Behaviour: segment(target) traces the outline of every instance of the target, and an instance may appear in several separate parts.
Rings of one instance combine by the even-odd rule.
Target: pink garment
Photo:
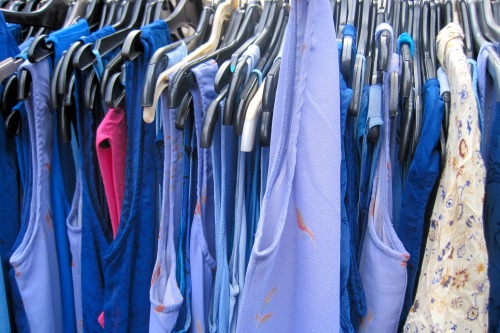
[[[119,226],[120,216],[124,194],[125,174],[126,149],[127,145],[127,132],[126,115],[124,110],[120,108],[110,108],[97,130],[96,145],[97,154],[109,208],[112,227],[114,237],[115,237]]]

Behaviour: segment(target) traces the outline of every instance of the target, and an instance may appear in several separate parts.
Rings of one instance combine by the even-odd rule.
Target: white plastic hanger
[[[261,105],[265,83],[265,79],[264,79],[249,105],[246,113],[243,130],[241,138],[241,151],[246,152],[252,152],[254,145],[255,135],[261,111]]]

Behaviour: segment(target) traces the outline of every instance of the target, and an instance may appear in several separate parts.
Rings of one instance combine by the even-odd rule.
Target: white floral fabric
[[[483,230],[483,207],[486,171],[480,152],[480,133],[478,125],[478,111],[467,60],[463,50],[463,35],[461,27],[455,23],[449,23],[439,34],[437,38],[438,59],[445,69],[450,83],[451,103],[449,130],[446,148],[446,164],[440,181],[438,193],[434,206],[416,297],[404,327],[404,332],[487,332],[489,283],[487,275],[488,260]]]

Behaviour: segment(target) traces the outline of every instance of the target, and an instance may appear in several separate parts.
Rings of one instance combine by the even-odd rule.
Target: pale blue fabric
[[[334,111],[340,109],[338,56],[335,30],[329,1],[325,0],[293,1],[288,24],[274,112],[271,141],[269,174],[254,245],[247,270],[236,332],[339,332],[340,328],[340,237],[341,211],[340,207],[341,143],[340,115]]]
[[[175,122],[179,109],[173,109],[162,108],[162,122],[164,137],[163,189],[160,217],[160,224],[158,240],[158,250],[150,288],[150,299],[151,303],[149,331],[153,333],[160,332],[171,332],[176,323],[183,298],[180,292],[176,276],[177,264],[177,252],[179,241],[180,210],[182,198],[182,180],[180,176],[182,172],[182,156],[183,138],[182,133],[175,128]],[[173,65],[182,59],[179,55],[178,47],[167,54],[169,58],[169,65]],[[166,106],[166,91],[161,97],[161,104]]]
[[[215,95],[214,82],[218,67],[215,61],[210,60],[191,69],[196,78],[196,85],[190,91],[193,97],[194,111],[194,124],[196,135],[197,162],[197,201],[192,222],[190,248],[192,291],[192,300],[191,304],[192,316],[192,332],[207,332],[209,327],[208,320],[213,281],[213,273],[216,269],[215,256],[215,223],[214,200],[214,186],[212,174],[212,163],[211,150],[199,147],[203,121],[208,108]]]
[[[11,329],[10,325],[10,321],[7,301],[3,271],[3,265],[0,265],[0,332],[10,333]],[[2,258],[1,253],[0,254],[0,258]]]
[[[209,313],[209,328],[210,332],[228,332],[229,328],[229,307],[230,297],[228,257],[228,236],[230,228],[235,218],[234,213],[236,182],[236,175],[235,168],[237,159],[237,141],[232,128],[229,126],[222,126],[221,121],[226,100],[221,101],[221,113],[219,117],[219,121],[216,125],[211,149],[213,170],[214,186],[215,225],[216,239],[216,260],[217,268],[214,281],[213,299],[211,302]]]
[[[49,108],[49,82],[47,74],[49,70],[49,59],[45,59],[34,65],[26,63],[21,66],[30,71],[34,82],[30,96],[25,102],[30,128],[30,135],[32,142],[33,166],[33,192],[31,200],[31,212],[26,232],[20,244],[10,258],[10,262],[16,273],[16,280],[24,305],[30,329],[34,329],[38,332],[63,332],[61,294],[54,228],[51,212],[50,197],[50,179],[49,172],[52,153],[52,115]]]
[[[366,231],[360,261],[360,271],[367,302],[367,314],[360,322],[357,332],[363,333],[380,332],[396,332],[403,304],[407,280],[406,263],[409,257],[394,229],[392,223],[392,182],[390,153],[391,121],[389,117],[388,105],[382,102],[382,89],[380,85],[370,86],[370,101],[371,117],[378,119],[382,112],[383,119],[379,139],[381,143],[380,153],[378,161],[373,161],[377,165],[374,179]]]
[[[490,43],[485,43],[481,48],[478,54],[477,64],[478,74],[478,81],[479,109],[482,114],[480,121],[480,125],[482,121],[481,152],[484,160],[487,161],[488,159],[491,142],[489,139],[493,130],[493,125],[495,121],[496,113],[496,100],[492,97],[494,93],[494,89],[490,89],[494,83],[488,71],[488,53],[487,48],[491,47],[497,50],[497,48]],[[487,170],[488,170],[488,163],[484,163]]]

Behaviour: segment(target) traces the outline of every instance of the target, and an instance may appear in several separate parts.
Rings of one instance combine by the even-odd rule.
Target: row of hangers
[[[181,0],[165,19],[172,31],[180,31],[177,41],[158,50],[150,59],[143,88],[142,101],[144,108],[144,120],[150,123],[154,120],[158,98],[162,91],[169,85],[166,107],[175,108],[180,107],[176,124],[177,129],[182,129],[187,118],[192,114],[193,107],[189,89],[194,85],[194,77],[190,69],[209,59],[214,59],[220,67],[215,84],[218,95],[210,106],[204,121],[201,142],[202,147],[210,147],[223,98],[227,99],[223,115],[223,124],[234,124],[235,132],[241,135],[245,118],[253,125],[254,134],[257,126],[255,115],[262,110],[261,143],[269,145],[273,105],[279,71],[280,57],[284,33],[288,19],[289,5],[280,1],[250,1],[246,3],[230,0],[202,7],[201,1]],[[74,43],[55,66],[52,74],[51,89],[52,106],[60,111],[62,139],[68,142],[71,134],[70,127],[74,108],[72,96],[75,80],[74,72],[89,69],[96,60],[95,51],[102,57],[121,47],[121,49],[105,67],[101,81],[97,80],[95,71],[91,71],[86,83],[84,103],[91,110],[102,98],[109,107],[122,106],[125,98],[123,64],[127,60],[132,60],[141,54],[140,27],[159,18],[153,5],[159,6],[163,1],[142,1],[101,2],[93,1],[87,3],[85,15],[79,6],[82,2],[77,1],[69,5],[63,0],[53,0],[41,8],[29,13],[31,18],[27,20],[22,12],[2,10],[7,22],[25,24],[29,21],[32,26],[40,26],[49,29],[74,23],[74,17],[69,24],[68,17],[79,7],[79,17],[86,18],[91,28],[95,30],[111,22],[117,32],[92,44]],[[9,80],[5,85],[4,94],[10,102],[2,110],[11,110],[17,99],[22,100],[29,96],[31,83],[29,72],[24,70],[13,76],[23,61],[18,59],[11,59],[9,65],[0,64],[0,75]],[[45,35],[38,35],[28,50],[28,59],[32,62],[40,61],[54,52]],[[259,47],[261,54],[260,61],[245,85],[248,62],[237,60],[250,45]],[[164,72],[168,59],[165,55],[181,43],[185,42],[190,53],[182,62]],[[20,118],[14,111],[8,118],[7,126],[13,134],[18,131]],[[113,4],[123,6],[114,16],[116,20],[107,20]],[[187,26],[196,29],[190,36],[184,37],[180,28]],[[58,20],[47,25],[43,17],[57,13]],[[251,142],[247,144],[249,151],[253,148],[253,134]],[[176,72],[170,83],[169,75]],[[251,103],[256,94],[260,97]],[[250,137],[250,133],[245,133],[245,137]],[[62,16],[65,7],[67,12]],[[14,96],[18,99],[8,98]]]
[[[395,118],[399,110],[401,114],[399,129],[399,144],[398,159],[403,162],[410,161],[418,142],[422,128],[423,111],[422,88],[425,81],[432,78],[438,78],[442,86],[448,86],[445,75],[438,75],[439,65],[436,56],[436,36],[443,27],[454,20],[453,0],[331,0],[333,14],[339,37],[344,41],[341,62],[341,71],[348,85],[355,91],[349,107],[349,115],[357,116],[360,108],[363,85],[381,84],[383,80],[383,73],[387,71],[391,53],[398,51],[398,42],[391,39],[388,32],[383,32],[375,41],[375,29],[381,22],[387,22],[392,26],[394,40],[403,33],[407,33],[411,36],[413,44],[403,38],[399,49],[401,70],[401,75],[394,71],[389,73],[389,109],[391,118]],[[500,76],[500,58],[493,46],[485,43],[500,43],[500,0],[458,0],[457,5],[457,18],[464,31],[465,39],[465,53],[469,59],[474,59],[483,45],[487,45],[489,74],[493,79],[498,98],[500,99],[500,86],[497,81]],[[444,162],[446,141],[450,106],[450,91],[444,91],[442,95],[445,105],[445,109],[441,137],[441,161]],[[357,30],[357,54],[353,56],[351,49],[354,41],[352,36],[342,36],[342,28],[348,24],[355,26]],[[379,127],[371,129],[368,138],[374,140],[379,136]]]
[[[109,107],[123,105],[125,97],[123,63],[141,54],[140,27],[157,19],[164,19],[175,34],[175,42],[158,50],[149,61],[141,98],[146,123],[154,121],[158,99],[167,86],[166,108],[180,108],[176,128],[182,129],[193,108],[189,89],[194,85],[194,76],[189,69],[209,59],[214,59],[219,65],[215,83],[216,97],[211,104],[204,120],[201,141],[202,147],[209,147],[221,108],[221,100],[226,99],[222,119],[223,125],[232,125],[236,134],[244,134],[242,141],[251,148],[253,144],[252,131],[256,130],[258,114],[261,118],[259,137],[261,144],[269,145],[273,106],[279,73],[281,49],[290,6],[286,2],[270,0],[240,3],[236,0],[229,0],[203,7],[199,0],[181,0],[175,7],[167,1],[68,1],[64,0],[39,1],[32,0],[22,4],[18,1],[5,2],[1,9],[7,22],[23,24],[26,34],[37,36],[28,51],[28,60],[36,62],[50,55],[54,51],[42,33],[72,24],[80,17],[86,18],[92,31],[111,24],[117,32],[92,44],[74,43],[54,69],[51,90],[52,106],[60,110],[62,138],[67,141],[70,137],[70,121],[74,108],[72,97],[75,79],[74,71],[82,71],[92,67],[96,61],[95,50],[102,56],[122,48],[106,66],[100,83],[93,70],[85,83],[85,105],[92,109],[101,98]],[[351,116],[358,116],[363,84],[381,84],[389,68],[390,56],[397,48],[396,38],[405,31],[413,38],[413,45],[404,40],[400,46],[401,75],[392,71],[389,76],[390,113],[393,118],[401,111],[399,160],[406,161],[415,150],[422,126],[422,85],[428,79],[438,77],[435,43],[439,30],[454,19],[452,0],[413,0],[331,0],[333,18],[343,45],[341,60],[341,71],[347,83],[355,91],[348,110]],[[472,60],[484,43],[500,41],[500,0],[459,0],[459,21],[464,30],[466,55]],[[9,59],[0,64],[0,80],[6,79],[1,106],[3,110],[11,110],[15,101],[29,97],[31,80],[26,70],[14,75],[23,59]],[[488,70],[494,81],[497,95],[500,100],[500,58],[491,44],[487,49],[489,61]],[[168,60],[165,54],[185,42],[190,52],[182,62],[164,71]],[[248,62],[239,58],[251,44],[260,48],[261,58],[254,71],[248,77]],[[445,142],[450,104],[449,92],[444,92],[445,114],[442,130],[442,153],[444,157]],[[21,118],[13,112],[7,119],[8,132],[16,132]],[[382,22],[390,23],[395,35],[384,30],[375,41],[375,29]],[[341,33],[348,23],[357,28],[356,38]],[[374,127],[367,138],[374,140],[379,136],[379,127]],[[193,28],[195,32],[185,38],[182,27]],[[249,133],[245,129],[245,120],[249,124],[254,122]],[[351,52],[354,41],[357,49],[356,55]]]

